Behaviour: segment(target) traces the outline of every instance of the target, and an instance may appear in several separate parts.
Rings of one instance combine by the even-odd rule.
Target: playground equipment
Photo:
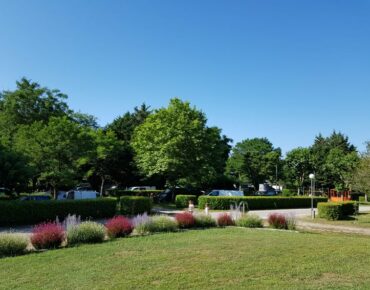
[[[330,189],[329,192],[328,197],[329,195],[329,200],[335,202],[340,202],[352,200],[351,192],[350,190],[344,191],[339,192],[334,189]]]

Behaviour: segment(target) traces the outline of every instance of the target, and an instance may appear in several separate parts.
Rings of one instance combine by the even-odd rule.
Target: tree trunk
[[[103,177],[101,177],[101,182],[100,193],[100,197],[104,196],[103,195],[103,192],[104,188],[105,178]]]
[[[368,196],[365,192],[365,202],[368,202]]]
[[[56,187],[53,187],[53,192],[54,200],[58,199],[57,198],[57,191]]]

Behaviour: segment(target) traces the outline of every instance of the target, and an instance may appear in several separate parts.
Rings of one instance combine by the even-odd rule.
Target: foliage
[[[60,247],[64,239],[65,234],[62,226],[54,222],[46,222],[48,223],[43,223],[35,226],[32,231],[31,240],[32,245],[37,249],[49,249],[56,248]]]
[[[195,195],[176,195],[175,202],[177,208],[184,208],[188,207],[189,203],[189,201],[192,201],[194,205],[195,204],[197,203],[197,196]]]
[[[120,214],[125,215],[135,215],[145,213],[150,213],[152,206],[152,202],[150,198],[141,196],[121,196],[119,200],[120,200]]]
[[[290,197],[291,196],[296,196],[297,194],[297,193],[292,191],[292,190],[284,188],[282,191],[282,196]]]
[[[358,160],[357,152],[355,146],[349,143],[348,137],[340,133],[334,132],[328,137],[323,137],[321,134],[317,136],[314,143],[311,148],[317,186],[325,188],[336,188],[339,190],[349,186],[349,181],[351,177],[349,174],[355,167]]]
[[[20,255],[25,253],[28,243],[28,239],[23,236],[22,236],[15,234],[11,234],[7,233],[5,234],[1,234],[0,237],[0,258],[3,257]]]
[[[298,189],[298,195],[300,195],[301,190],[303,186],[309,184],[309,180],[308,175],[314,171],[313,166],[313,162],[311,152],[309,148],[305,148],[299,147],[288,152],[284,161],[284,169],[285,179],[286,183],[290,184],[294,186]]]
[[[83,218],[100,218],[111,217],[116,214],[117,201],[114,199],[105,198],[103,199],[77,200],[65,200],[57,201],[53,200],[47,201],[0,201],[0,226],[8,226],[32,224],[36,224],[42,222],[55,220],[57,216],[62,219],[70,214],[74,214],[79,215]]]
[[[239,219],[236,220],[236,225],[240,227],[257,228],[261,228],[263,227],[263,223],[262,219],[258,216],[253,214],[244,214],[246,215],[242,215]]]
[[[263,183],[268,180],[276,182],[276,170],[281,164],[281,148],[274,148],[271,142],[265,138],[246,139],[236,144],[232,150],[232,154],[228,161],[228,165],[227,170],[230,175],[236,176],[239,183],[252,183],[256,189],[260,183]]]
[[[106,222],[105,226],[107,230],[107,233],[110,238],[123,237],[130,235],[133,230],[133,225],[131,221],[123,216],[116,216]]]
[[[100,243],[104,241],[105,235],[105,230],[104,226],[98,223],[89,221],[88,222],[84,222],[77,226],[72,228],[71,229],[67,231],[67,237],[68,245],[70,246],[87,243]]]
[[[175,218],[180,228],[191,228],[195,226],[195,219],[192,213],[187,212],[183,212],[181,213],[177,213],[175,216]]]
[[[358,204],[355,202],[348,201],[350,202],[336,202],[318,203],[318,207],[319,215],[320,218],[324,218],[330,220],[339,220],[351,215],[354,215],[357,211],[358,213]]]
[[[366,194],[366,198],[370,193],[370,143],[368,143],[368,147],[367,145],[368,150],[361,158],[357,167],[354,172],[351,182],[354,190],[357,190]]]
[[[230,215],[226,213],[221,213],[223,214],[218,215],[217,220],[217,225],[220,227],[232,226],[236,224],[235,223]]]
[[[246,196],[242,197],[224,197],[202,196],[198,197],[198,206],[200,209],[204,209],[206,203],[212,210],[229,210],[231,205],[239,204],[242,202],[244,203],[247,210],[268,209],[300,208],[309,208],[311,205],[311,197],[280,197],[282,196],[274,197]],[[314,206],[316,206],[317,202],[322,202],[327,201],[327,197],[314,197]]]
[[[57,118],[51,117],[47,124],[36,122],[30,125],[21,126],[18,130],[15,139],[15,148],[19,151],[24,153],[30,159],[30,165],[34,167],[38,174],[36,177],[39,182],[43,184],[52,186],[55,193],[58,187],[65,186],[73,186],[79,180],[80,176],[78,169],[79,160],[90,150],[92,140],[86,130],[82,128],[77,124],[71,121],[66,117]]]
[[[148,176],[158,175],[162,175],[166,178],[168,185],[185,185],[189,184],[194,186],[206,183],[223,173],[229,147],[227,137],[220,137],[220,129],[216,128],[210,128],[206,126],[206,118],[204,114],[196,109],[191,107],[189,103],[176,99],[172,99],[168,107],[160,109],[148,117],[143,124],[136,128],[132,141],[132,145],[137,155],[136,159],[138,167]]]
[[[163,192],[163,190],[122,190],[118,189],[110,191],[110,195],[118,197],[123,196],[143,196],[153,198],[157,197],[159,194]]]
[[[214,227],[217,225],[215,219],[210,215],[201,214],[197,214],[194,216],[195,220],[195,226],[201,228],[207,228]]]
[[[269,215],[267,219],[268,223],[272,228],[279,229],[288,229],[288,222],[286,217],[282,214],[277,213],[273,213]]]
[[[29,180],[32,176],[33,172],[33,168],[28,165],[28,161],[26,157],[21,153],[15,151],[5,147],[0,144],[0,185],[4,187],[19,190],[26,188]]]
[[[173,232],[178,230],[178,223],[173,219],[165,215],[158,215],[160,216],[156,216],[152,217],[149,223],[149,227],[148,229],[150,233],[157,232]]]

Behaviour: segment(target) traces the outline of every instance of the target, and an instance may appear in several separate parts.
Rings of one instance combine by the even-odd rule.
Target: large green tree
[[[348,177],[346,173],[351,171],[356,165],[357,160],[358,160],[356,148],[349,141],[348,137],[343,134],[334,131],[329,137],[323,137],[321,134],[316,137],[311,149],[312,158],[316,177],[316,182],[318,186],[325,189],[336,188],[341,189],[344,187],[348,186]]]
[[[276,171],[281,165],[281,148],[274,148],[271,142],[266,138],[254,138],[244,140],[236,144],[228,161],[227,170],[229,174],[236,176],[239,183],[252,183],[256,189],[258,185],[266,181],[276,182]]]
[[[284,162],[284,172],[286,185],[296,187],[299,196],[303,187],[303,186],[309,182],[309,178],[308,177],[311,172],[312,174],[314,170],[313,166],[313,162],[310,148],[304,148],[300,147],[292,150],[287,153]]]
[[[370,194],[370,144],[368,141],[367,146],[367,152],[362,155],[357,167],[356,168],[352,177],[352,181],[353,189],[364,193],[365,195],[365,200],[368,201],[368,197]]]
[[[205,114],[193,107],[188,103],[176,98],[171,100],[169,106],[158,110],[149,116],[143,124],[136,128],[133,138],[132,145],[136,153],[136,159],[138,167],[148,176],[157,175],[164,175],[169,185],[187,185],[200,186],[216,178],[219,173],[218,171],[224,170],[228,148],[228,138],[220,136],[220,130],[217,128],[208,128]]]
[[[79,160],[92,150],[94,143],[92,139],[85,128],[66,117],[53,117],[45,124],[42,122],[35,122],[30,125],[24,125],[20,127],[15,137],[14,145],[18,152],[22,152],[30,159],[30,165],[34,168],[36,173],[33,179],[44,186],[50,186],[56,195],[57,189],[61,187],[72,186],[82,177],[79,171]]]

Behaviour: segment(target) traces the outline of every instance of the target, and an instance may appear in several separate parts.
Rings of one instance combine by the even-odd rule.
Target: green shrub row
[[[114,216],[116,213],[116,209],[117,203],[116,199],[108,198],[104,198],[102,199],[76,200],[66,200],[58,201],[54,200],[46,201],[10,201],[6,202],[4,201],[0,202],[0,226],[24,225],[29,224],[35,224],[51,220],[55,220],[57,217],[61,219],[65,218],[68,214],[81,216],[81,218],[101,218]]]
[[[349,202],[327,202],[319,203],[318,206],[319,217],[322,218],[329,220],[339,220],[351,215],[354,215],[358,210],[358,205],[357,203],[352,201],[347,201]]]
[[[150,213],[151,211],[152,206],[152,202],[150,198],[142,196],[121,196],[120,199],[120,203],[119,210],[120,214],[124,215],[128,215],[130,216],[145,213]]]
[[[197,196],[195,195],[177,195],[175,201],[176,207],[179,208],[184,208],[188,207],[189,203],[189,201],[193,201],[194,204],[198,203],[197,202]]]
[[[206,204],[208,204],[209,208],[216,210],[225,210],[230,209],[230,205],[240,204],[242,202],[244,203],[247,210],[272,209],[304,208],[307,208],[311,206],[311,197],[263,197],[255,196],[233,197],[223,197],[203,196],[198,197],[198,205],[200,209],[204,209]],[[318,202],[326,202],[328,198],[324,197],[313,197],[314,205],[315,207]]]

